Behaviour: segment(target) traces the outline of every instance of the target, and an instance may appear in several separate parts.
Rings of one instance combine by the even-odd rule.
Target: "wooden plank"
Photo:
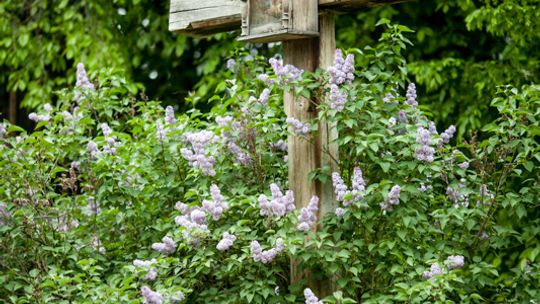
[[[169,31],[178,32],[193,36],[203,36],[226,31],[239,29],[241,22],[241,13],[244,5],[241,0],[171,0],[169,20]]]

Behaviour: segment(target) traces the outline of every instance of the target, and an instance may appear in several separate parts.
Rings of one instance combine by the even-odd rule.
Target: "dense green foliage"
[[[0,148],[0,201],[3,205],[0,214],[0,298],[9,303],[142,303],[141,286],[147,286],[162,294],[168,304],[179,291],[185,295],[185,303],[304,303],[303,289],[311,285],[310,280],[290,281],[290,258],[296,259],[300,269],[312,269],[315,280],[333,276],[332,294],[324,298],[325,303],[528,303],[539,298],[540,254],[539,178],[540,86],[499,86],[490,103],[498,117],[482,128],[472,140],[444,142],[442,134],[429,133],[427,142],[434,153],[433,161],[418,160],[421,130],[430,128],[432,114],[424,104],[427,99],[419,93],[418,108],[410,103],[409,68],[404,57],[414,50],[403,35],[411,31],[405,26],[393,26],[383,19],[384,34],[374,46],[348,51],[356,56],[355,81],[339,85],[339,91],[348,96],[343,110],[326,101],[318,105],[320,117],[335,125],[339,132],[340,174],[350,189],[355,168],[361,168],[366,184],[359,197],[347,194],[344,199],[353,201],[342,217],[330,212],[319,220],[320,229],[303,232],[298,230],[299,209],[282,217],[261,215],[260,194],[269,195],[270,183],[287,190],[285,152],[275,148],[278,141],[296,135],[286,123],[282,107],[283,90],[293,90],[314,100],[331,100],[330,75],[325,71],[303,74],[303,78],[288,82],[273,74],[263,57],[251,58],[241,51],[234,69],[220,72],[228,79],[215,84],[219,93],[207,101],[216,104],[208,114],[194,109],[171,120],[159,103],[137,99],[138,87],[113,70],[103,70],[95,76],[96,90],[76,88],[58,92],[56,107],[38,111],[41,120],[32,133],[4,122]],[[209,231],[192,231],[174,223],[184,207],[174,208],[178,200],[195,209],[208,200],[217,200],[209,194],[212,183],[220,189],[229,207],[217,219],[204,212]],[[204,158],[213,157],[215,174],[206,174],[187,160],[185,149],[194,149],[193,134],[204,134],[211,144],[202,144]],[[257,240],[265,250],[277,244],[281,238],[286,246],[269,264],[256,261],[251,242]],[[177,243],[168,255],[151,250],[152,243],[160,242],[167,235]],[[144,280],[150,270],[134,266],[133,259],[152,260],[157,271],[156,280]],[[237,236],[229,250],[215,249],[225,231]],[[464,256],[464,265],[455,269],[444,263],[448,256]],[[423,274],[434,262],[442,266],[441,273],[425,280]],[[312,175],[313,179],[330,182],[332,174],[323,168]],[[380,208],[392,200],[391,190],[398,184],[402,190],[392,208]],[[229,144],[233,141],[251,161],[243,164]],[[259,74],[267,72],[274,85],[256,79]],[[303,138],[310,141],[316,132],[316,122],[310,121],[311,133]],[[271,90],[266,104],[259,95],[267,88]],[[223,123],[224,117],[230,117],[234,123]]]

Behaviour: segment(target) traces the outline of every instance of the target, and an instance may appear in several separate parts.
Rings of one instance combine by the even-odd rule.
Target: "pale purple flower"
[[[203,210],[196,208],[191,211],[189,215],[191,221],[199,225],[204,225],[207,223],[206,214]]]
[[[460,163],[459,162],[458,167],[460,167],[462,169],[468,169],[469,167],[469,162],[465,162],[467,161]]]
[[[255,262],[260,262],[264,264],[270,263],[274,260],[277,255],[283,251],[285,247],[281,238],[276,240],[276,245],[272,248],[263,251],[258,241],[254,240],[251,243],[251,254]]]
[[[391,127],[395,126],[397,122],[395,117],[390,117],[388,122]]]
[[[184,214],[188,211],[188,207],[187,204],[184,203],[180,201],[177,201],[175,205],[175,209],[176,209],[182,213],[183,214]]]
[[[431,185],[427,185],[427,187],[424,183],[420,183],[420,187],[416,188],[421,192],[426,192],[428,190],[432,189],[432,186]]]
[[[455,189],[450,186],[448,186],[446,190],[446,192],[448,200],[453,201],[451,202],[457,203],[464,199],[463,193],[462,195],[459,190],[460,189]]]
[[[226,63],[227,69],[232,71],[235,72],[236,65],[236,61],[232,58],[230,59],[228,59]]]
[[[281,83],[287,83],[291,82],[295,80],[301,80],[303,71],[292,65],[288,64],[284,66],[281,59],[273,58],[269,58],[269,62],[275,74],[278,78]]]
[[[383,102],[386,103],[390,103],[394,102],[394,101],[396,97],[391,93],[386,93],[383,98]]]
[[[100,126],[105,137],[110,136],[112,132],[112,130],[108,125],[107,123],[102,123]]]
[[[329,102],[330,100],[330,108],[335,110],[338,112],[344,111],[343,110],[347,101],[348,97],[347,93],[344,91],[340,91],[339,87],[335,84],[331,84],[330,87]]]
[[[428,124],[429,128],[429,132],[432,134],[438,134],[438,131],[437,131],[435,123],[433,121],[429,121]]]
[[[294,133],[299,136],[308,136],[309,132],[310,132],[310,128],[309,124],[305,123],[302,122],[295,118],[290,117],[285,121],[290,125],[291,125],[293,133]]]
[[[363,194],[365,191],[365,181],[363,177],[362,171],[359,167],[355,167],[353,171],[352,184],[352,191],[353,199],[356,201],[360,201],[364,199]]]
[[[158,273],[157,268],[153,267],[147,273],[144,278],[144,280],[149,281],[154,281],[157,277]]]
[[[449,143],[450,140],[454,135],[456,131],[456,127],[453,125],[452,125],[446,129],[440,136],[442,140],[443,143]]]
[[[158,140],[163,141],[165,139],[166,135],[166,131],[163,126],[161,122],[162,121],[156,121],[156,133]]]
[[[401,187],[398,185],[394,185],[396,186],[393,186],[388,194],[387,198],[382,202],[380,203],[381,209],[386,210],[384,211],[390,212],[393,210],[393,206],[399,205],[400,201],[400,195]]]
[[[354,63],[354,55],[348,54],[344,60],[342,51],[336,48],[334,56],[334,62],[332,66],[328,68],[328,72],[330,76],[330,84],[340,85],[344,83],[351,83],[354,79],[354,70],[355,72]]]
[[[258,102],[263,105],[267,105],[270,95],[271,91],[269,90],[271,89],[265,88],[260,95],[258,99]]]
[[[166,236],[162,238],[162,242],[159,242],[152,244],[152,249],[153,249],[163,254],[167,255],[176,252],[177,246],[175,242],[169,237]]]
[[[317,216],[319,199],[317,196],[313,196],[310,201],[308,205],[300,210],[300,214],[298,215],[298,219],[299,223],[297,227],[300,231],[306,232],[315,224],[317,220]]]
[[[198,244],[201,238],[205,236],[208,232],[208,228],[206,224],[206,214],[197,207],[185,211],[186,214],[179,216],[175,217],[176,224],[184,228],[182,231],[183,236],[186,241],[191,244]]]
[[[83,63],[79,63],[77,66],[77,70],[76,77],[77,78],[76,83],[76,87],[78,87],[82,89],[94,90],[94,86],[89,80],[87,76],[85,68]]]
[[[347,200],[345,197],[352,193],[351,192],[345,184],[342,178],[338,172],[333,172],[332,175],[332,179],[334,190],[336,197],[337,202],[342,202],[344,206],[348,206],[352,204],[352,200]]]
[[[144,304],[163,304],[164,302],[163,296],[159,293],[152,291],[149,287],[145,286],[144,285],[141,289],[141,294],[144,299]]]
[[[249,166],[252,162],[250,155],[234,142],[230,141],[227,145],[228,148],[231,153],[235,156],[236,160],[237,163],[245,166]]]
[[[28,118],[33,121],[37,123],[43,121],[48,121],[50,119],[49,115],[37,115],[37,114],[33,112],[29,114]]]
[[[415,154],[416,159],[422,161],[429,162],[433,162],[434,158],[435,149],[431,147],[431,143],[430,132],[422,126],[419,126],[417,130],[416,142],[422,146],[416,149]]]
[[[176,124],[176,121],[173,107],[171,106],[167,106],[165,110],[165,120],[166,124],[172,125]]]
[[[269,78],[269,75],[265,74],[259,74],[257,77],[257,79],[261,81],[266,83],[266,84],[270,85],[274,84],[274,79]]]
[[[154,264],[158,262],[157,261],[156,259],[149,260],[145,260],[135,259],[134,261],[133,259],[133,264],[136,268],[137,267],[148,269]]]
[[[346,211],[346,210],[340,207],[339,207],[335,209],[335,215],[339,218],[343,217]]]
[[[282,192],[278,185],[273,182],[270,186],[272,195],[272,199],[270,200],[263,194],[259,196],[260,214],[263,216],[274,216],[281,217],[288,213],[292,212],[295,208],[294,201],[294,196],[292,191],[288,190],[284,196]]]
[[[315,295],[310,288],[308,288],[304,289],[305,304],[323,304],[323,302],[318,299]]]
[[[49,112],[53,111],[53,107],[48,103],[47,102],[44,106],[45,111]]]
[[[415,108],[416,107],[418,106],[417,98],[416,87],[414,83],[410,83],[407,89],[406,96],[406,103],[410,105]]]
[[[457,269],[463,267],[464,265],[464,257],[460,255],[456,255],[458,256],[450,256],[445,260],[445,264],[446,264],[449,270]]]
[[[429,271],[425,271],[423,274],[424,279],[428,280],[434,277],[442,274],[442,270],[439,264],[437,263],[433,263],[431,266]]]
[[[206,200],[202,201],[203,209],[212,215],[213,218],[216,222],[221,217],[222,213],[228,209],[228,204],[224,201],[224,197],[222,196],[220,191],[216,184],[212,184],[210,188],[212,200]],[[194,221],[200,224],[202,224],[195,220]],[[193,216],[193,211],[192,214]]]
[[[188,161],[189,165],[200,169],[204,175],[211,176],[215,176],[216,173],[214,167],[215,160],[213,156],[209,155],[206,151],[216,140],[214,133],[207,131],[200,131],[195,133],[189,132],[184,133],[184,138],[187,147],[181,149],[182,156]]]
[[[96,250],[101,253],[105,253],[106,251],[106,250],[103,246],[98,235],[96,234],[94,234],[92,238],[92,242],[91,245],[94,250]]]
[[[233,244],[236,239],[236,236],[228,233],[229,232],[224,232],[223,236],[219,243],[217,244],[216,248],[220,251],[225,251],[229,249]]]

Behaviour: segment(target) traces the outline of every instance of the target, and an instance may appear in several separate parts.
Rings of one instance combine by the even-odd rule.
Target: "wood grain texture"
[[[169,23],[169,31],[178,32],[188,35],[195,36],[203,36],[226,31],[239,29],[241,22],[241,12],[245,3],[240,0],[171,0],[170,6]]]
[[[403,2],[410,1],[408,0],[318,0],[320,9],[330,8],[334,10],[341,11],[347,10],[364,7],[370,7],[390,4]]]
[[[320,199],[319,218],[326,213],[334,211],[337,204],[330,179],[325,183],[308,181],[308,174],[317,168],[329,166],[332,171],[337,170],[338,148],[333,141],[338,136],[335,128],[324,121],[318,121],[319,132],[313,135],[312,142],[290,135],[288,141],[289,175],[289,187],[294,191],[296,208],[305,207],[313,195],[317,195]],[[320,32],[318,38],[298,40],[284,42],[283,48],[285,63],[292,64],[305,70],[312,71],[319,67],[325,68],[333,64],[333,57],[335,49],[335,39],[334,18],[333,14],[322,14],[319,19]],[[288,117],[293,117],[303,121],[317,119],[316,104],[325,100],[309,100],[300,96],[296,96],[291,92],[286,92],[284,96],[285,110]],[[294,258],[291,262],[291,282],[297,282],[306,277],[309,287],[322,297],[331,294],[334,285],[332,278],[325,278],[308,270],[300,271]]]

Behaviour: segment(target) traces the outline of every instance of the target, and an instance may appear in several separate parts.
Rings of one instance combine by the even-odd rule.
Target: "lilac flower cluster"
[[[269,78],[269,75],[267,74],[259,74],[257,77],[257,79],[269,85],[275,84],[274,83],[274,79]]]
[[[317,196],[313,196],[310,201],[307,207],[302,208],[298,217],[299,224],[297,225],[298,230],[305,232],[309,230],[317,221],[317,216],[319,199]]]
[[[194,207],[190,208],[185,204],[181,202],[177,202],[175,207],[182,213],[182,215],[175,217],[176,224],[184,228],[182,232],[184,238],[188,243],[193,244],[198,244],[200,240],[208,231],[206,213],[198,207]]]
[[[339,112],[343,111],[344,108],[348,98],[348,96],[346,92],[342,92],[336,84],[331,84],[330,87],[330,93],[329,97],[330,103],[330,108],[335,110]]]
[[[336,48],[334,56],[334,65],[328,68],[328,72],[330,75],[330,84],[340,85],[344,83],[351,83],[354,79],[354,70],[355,72],[354,63],[354,55],[348,54],[344,60],[342,51]]]
[[[407,89],[406,96],[406,103],[410,105],[415,108],[418,106],[417,98],[416,87],[414,83],[410,83]]]
[[[173,107],[171,106],[167,106],[165,110],[165,120],[166,124],[172,125],[176,124],[176,120]]]
[[[215,142],[215,137],[214,133],[207,131],[201,131],[197,132],[185,132],[184,137],[186,144],[189,148],[182,148],[181,151],[182,156],[187,160],[190,166],[201,169],[203,174],[209,176],[215,176],[216,173],[214,167],[215,162],[215,158],[207,153],[206,151],[209,146]]]
[[[73,111],[72,113],[68,111],[64,111],[61,113],[64,118],[65,123],[66,122],[71,121],[77,122],[83,117],[82,113],[77,113],[79,109],[79,107],[74,107]]]
[[[428,124],[429,131],[430,133],[435,135],[438,134],[438,131],[437,131],[435,123],[433,121],[429,121]]]
[[[464,257],[460,255],[455,255],[457,256],[450,256],[445,260],[445,264],[446,264],[449,270],[457,269],[463,267],[464,265]]]
[[[261,93],[258,99],[258,102],[262,105],[267,105],[270,96],[271,90],[267,88],[265,88]]]
[[[224,197],[222,196],[220,191],[216,184],[212,184],[210,188],[211,195],[213,200],[203,200],[202,205],[204,210],[210,214],[211,214],[214,220],[218,221],[224,211],[228,210],[228,204],[224,201]]]
[[[228,59],[226,63],[227,69],[233,72],[235,72],[235,69],[237,64],[235,60],[236,59],[231,58],[229,59]]]
[[[295,80],[301,80],[303,71],[294,66],[289,64],[283,65],[283,60],[275,58],[271,58],[269,61],[274,73],[278,78],[280,83],[289,83]]]
[[[353,173],[352,182],[352,191],[348,189],[339,173],[337,172],[332,173],[332,180],[337,201],[342,203],[345,206],[349,206],[355,201],[359,201],[363,200],[363,194],[365,191],[365,181],[363,177],[361,169],[355,166]],[[350,199],[346,199],[347,196],[352,196],[352,200]]]
[[[260,214],[263,216],[273,216],[281,217],[288,213],[292,212],[295,208],[293,191],[289,190],[285,192],[287,193],[284,196],[278,185],[273,182],[270,186],[272,195],[272,199],[269,201],[267,197],[262,193],[258,199],[260,207]]]
[[[153,267],[152,268],[153,264],[157,263],[156,259],[149,260],[147,261],[137,259],[132,262],[135,267],[142,268],[147,271],[144,280],[149,281],[154,281],[157,277],[158,273],[157,268]]]
[[[242,134],[242,127],[240,122],[234,121],[232,117],[228,116],[223,117],[217,116],[215,120],[218,125],[223,128],[230,128],[231,131],[227,130],[223,130],[221,134],[221,138],[226,145],[230,153],[234,155],[237,163],[246,166],[250,165],[252,162],[250,155],[237,144],[237,139],[233,138],[231,130]]]
[[[396,186],[393,186],[388,194],[387,198],[382,202],[380,203],[381,209],[386,210],[384,211],[390,212],[393,210],[393,206],[399,205],[400,201],[400,195],[401,187],[398,185],[394,185]]]
[[[92,141],[89,141],[87,145],[87,150],[90,155],[91,160],[92,159],[95,159],[97,156],[99,152],[99,151],[98,147],[96,143]]]
[[[37,123],[41,121],[46,121],[50,120],[50,113],[51,113],[53,109],[51,105],[47,103],[47,104],[44,105],[44,108],[47,114],[39,115],[33,112],[28,115],[28,118],[33,121]]]
[[[76,79],[77,77],[76,83],[76,87],[81,89],[82,90],[95,90],[94,86],[89,80],[83,63],[79,63],[77,66]],[[82,97],[82,92],[80,91],[76,91],[75,93],[74,100],[77,101]]]
[[[430,270],[428,271],[423,272],[423,275],[424,279],[428,280],[434,277],[442,274],[442,270],[439,264],[438,263],[434,263],[430,266]]]
[[[419,126],[417,130],[416,142],[421,145],[420,148],[416,149],[415,154],[416,159],[421,161],[428,162],[433,162],[434,158],[435,149],[429,145],[431,144],[430,132],[422,126]]]
[[[216,248],[220,251],[225,251],[229,249],[232,246],[236,239],[236,236],[228,233],[229,232],[224,232],[223,236],[219,243],[217,244]]]
[[[310,132],[310,128],[309,124],[305,123],[302,122],[295,118],[290,117],[285,121],[290,125],[291,125],[293,133],[294,133],[299,136],[304,136],[304,137],[308,136],[309,132]]]
[[[310,288],[308,288],[304,289],[305,304],[323,304],[323,302],[318,299],[315,295]]]
[[[456,204],[464,199],[464,195],[458,190],[460,189],[455,189],[450,186],[448,186],[446,190],[446,194],[448,199]]]
[[[433,188],[432,185],[427,185],[427,187],[424,183],[420,183],[420,187],[416,188],[418,189],[418,191],[422,192],[426,192],[426,191],[431,189]]]
[[[262,262],[263,264],[267,264],[272,262],[278,254],[282,252],[285,248],[285,246],[282,239],[277,239],[275,247],[268,250],[263,251],[258,241],[254,240],[251,243],[251,254],[255,262]]]
[[[152,249],[166,255],[171,254],[175,252],[177,248],[177,246],[173,239],[172,238],[166,236],[162,238],[162,242],[159,242],[152,244]]]
[[[161,304],[165,301],[163,297],[160,293],[152,291],[149,287],[145,286],[144,285],[141,289],[141,294],[144,299],[144,304]]]
[[[91,245],[94,250],[96,250],[101,253],[105,253],[106,251],[106,250],[103,246],[98,235],[96,234],[94,234],[92,238],[92,242]]]
[[[452,125],[446,129],[440,136],[443,143],[449,143],[450,140],[454,135],[456,131],[456,127],[453,125]]]
[[[335,209],[335,215],[339,218],[343,217],[346,211],[346,210],[340,207],[339,207]]]
[[[108,125],[107,123],[102,123],[101,126],[102,131],[105,137],[105,142],[106,140],[107,145],[103,147],[103,152],[106,153],[113,155],[116,154],[116,138],[115,136],[111,136],[112,132],[112,130]]]
[[[408,122],[407,114],[403,111],[399,111],[398,114],[398,119],[400,123],[405,124]]]

